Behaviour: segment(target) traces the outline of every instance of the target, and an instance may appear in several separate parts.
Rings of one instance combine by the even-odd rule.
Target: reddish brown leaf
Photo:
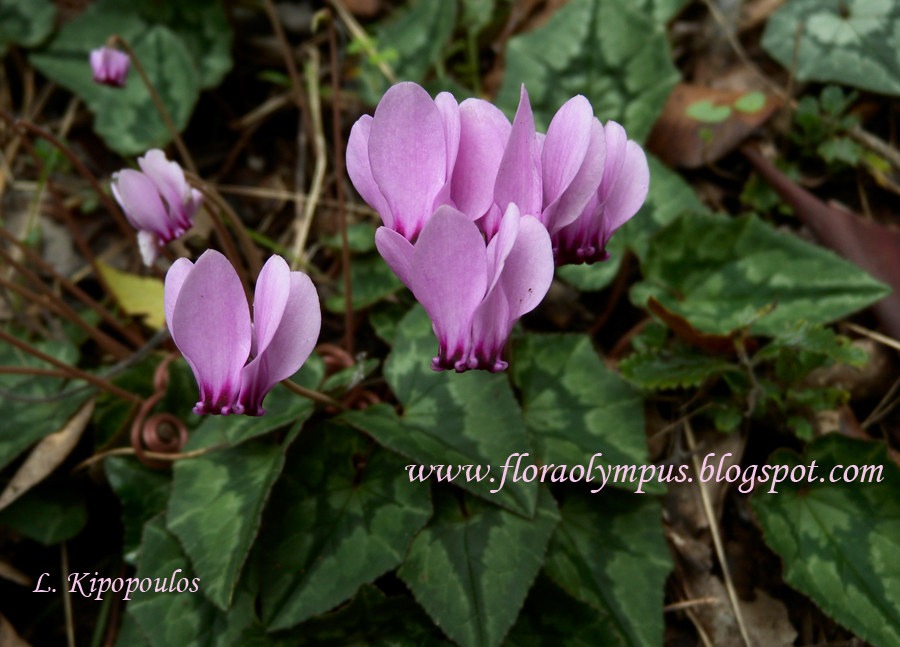
[[[900,234],[897,230],[863,218],[856,214],[829,206],[808,192],[782,173],[754,147],[746,146],[741,151],[758,172],[794,210],[798,217],[816,236],[822,243],[891,287],[893,292],[872,307],[885,329],[892,337],[900,339]]]
[[[690,168],[696,168],[718,160],[739,146],[745,138],[768,119],[781,105],[781,101],[775,97],[757,91],[751,92],[717,89],[682,83],[672,91],[647,141],[647,148],[669,165]]]

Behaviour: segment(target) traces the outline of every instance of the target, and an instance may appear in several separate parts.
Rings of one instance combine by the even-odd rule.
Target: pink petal
[[[155,185],[146,175],[130,169],[126,169],[113,174],[111,186],[114,196],[119,203],[131,225],[139,230],[146,230],[156,233],[163,242],[167,242],[176,237],[175,230]]]
[[[501,275],[506,259],[513,248],[519,233],[519,222],[522,217],[516,204],[510,204],[501,220],[496,234],[491,240],[487,247],[488,277],[486,292],[489,293],[494,287]]]
[[[317,292],[308,276],[300,272],[288,272],[287,297],[276,328],[269,337],[268,343],[262,348],[263,335],[259,330],[259,319],[255,320],[261,348],[258,355],[242,370],[242,384],[239,401],[247,415],[263,415],[262,401],[273,386],[294,374],[308,358],[317,342],[321,326],[321,312]],[[265,299],[260,303],[260,294],[257,290],[254,307],[254,315],[273,320],[266,312],[269,304]],[[279,297],[274,305],[276,309],[280,303]],[[272,257],[278,259],[287,266],[280,257]]]
[[[505,370],[508,365],[501,357],[514,321],[510,317],[508,300],[501,284],[497,285],[484,300],[478,309],[473,321],[473,347],[466,367],[470,369],[480,369],[496,372]]]
[[[192,270],[194,265],[188,258],[179,258],[172,265],[166,273],[164,287],[164,309],[166,322],[171,334],[174,308],[179,294],[186,278]]]
[[[137,160],[142,171],[154,184],[168,207],[171,219],[174,219],[183,230],[190,228],[193,212],[188,213],[187,204],[192,198],[191,188],[186,181],[183,170],[178,163],[167,159],[162,151],[158,149],[153,149]]]
[[[273,255],[268,260],[261,270],[257,281],[254,295],[253,316],[253,335],[255,339],[255,350],[257,355],[264,353],[271,341],[282,320],[290,292],[291,278],[291,271],[287,263],[281,256]]]
[[[574,221],[580,216],[591,199],[595,197],[604,174],[604,169],[606,158],[606,141],[603,127],[597,119],[592,117],[589,135],[584,138],[587,144],[583,161],[561,194],[544,209],[541,220],[551,234]],[[544,147],[543,168],[546,177],[549,165],[547,147]],[[547,188],[545,183],[545,201],[547,198]]]
[[[494,188],[500,164],[511,129],[509,121],[498,108],[486,101],[478,99],[467,99],[460,104],[460,143],[452,180],[451,196],[457,208],[474,220],[486,214],[492,205],[494,197]]]
[[[137,239],[139,251],[145,266],[150,267],[154,265],[159,254],[161,243],[158,237],[155,233],[145,230],[137,231]]]
[[[554,271],[554,263],[550,237],[546,229],[535,217],[523,216],[520,221],[518,235],[512,249],[506,258],[500,280],[509,303],[510,328],[518,318],[537,307],[548,291],[552,282]]]
[[[447,145],[445,140],[444,121],[440,111],[426,91],[415,83],[401,83],[391,87],[385,94],[375,111],[368,143],[368,153],[373,178],[387,202],[393,215],[393,229],[411,240],[416,237],[433,210],[434,200],[451,174],[447,166]]]
[[[453,95],[447,92],[441,92],[435,98],[434,102],[440,112],[444,131],[446,150],[446,169],[450,170],[453,169],[456,162],[460,139],[460,107]]]
[[[565,103],[554,116],[548,128],[541,152],[543,197],[544,207],[559,198],[568,187],[583,164],[591,139],[591,129],[594,119],[592,107],[585,97],[578,95]]]
[[[633,141],[627,141],[623,164],[618,179],[607,200],[604,212],[609,237],[621,226],[637,213],[647,197],[650,178],[649,169],[645,153],[638,144]]]
[[[542,195],[541,190],[540,171],[536,163],[535,154],[537,149],[536,134],[533,115],[527,93],[523,84],[521,91],[520,101],[497,176],[494,193],[495,201],[503,213],[510,203],[515,203],[523,214],[536,215],[540,213]]]
[[[386,227],[379,227],[376,232],[375,237],[376,246],[381,256],[399,279],[411,290],[414,282],[414,271],[412,266],[414,251],[414,246],[400,234]]]
[[[369,160],[368,143],[372,124],[372,116],[364,115],[352,127],[348,142],[346,155],[347,171],[355,188],[365,202],[379,214],[386,227],[393,228],[393,216],[387,202],[378,187],[373,177]]]
[[[251,328],[249,310],[241,283],[232,265],[222,254],[214,250],[208,250],[201,255],[182,282],[171,310],[171,332],[175,343],[192,367],[200,389],[200,399],[194,409],[196,413],[241,413],[242,408],[235,404],[240,388],[241,372],[249,354],[251,343]],[[175,274],[172,286],[174,292],[181,274]]]
[[[487,260],[484,240],[477,226],[463,214],[449,206],[440,206],[429,220],[416,243],[412,263],[411,290],[431,318],[439,343],[439,354],[432,363],[433,369],[452,368],[464,370],[465,358],[468,352],[470,334],[474,313],[484,297],[487,283]]]

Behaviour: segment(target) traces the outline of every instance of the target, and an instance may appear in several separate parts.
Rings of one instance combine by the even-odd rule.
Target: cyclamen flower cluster
[[[379,213],[383,223],[376,235],[377,248],[387,263],[419,300],[431,318],[440,349],[431,367],[461,371],[472,369],[502,370],[507,367],[500,354],[517,319],[538,305],[550,287],[554,264],[590,263],[607,259],[606,245],[615,231],[636,213],[647,196],[649,171],[644,153],[614,121],[602,126],[585,96],[572,97],[555,115],[546,134],[537,132],[527,92],[522,88],[518,109],[512,124],[495,105],[476,98],[459,103],[447,92],[433,99],[415,83],[401,83],[388,90],[372,116],[362,116],[352,128],[347,151],[347,172],[362,198]]]

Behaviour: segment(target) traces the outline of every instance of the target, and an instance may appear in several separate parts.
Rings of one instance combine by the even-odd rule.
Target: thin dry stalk
[[[732,609],[744,644],[748,647],[752,646],[735,587],[730,573],[730,569],[726,558],[718,522],[714,514],[709,494],[706,485],[700,477],[700,464],[695,449],[696,445],[689,419],[685,420],[684,429],[688,447],[692,455],[692,461],[701,499],[703,510],[708,522],[715,550],[722,572]]]
[[[125,39],[118,35],[114,35],[109,39],[111,43],[119,46],[126,51],[141,79],[147,89],[152,101],[170,134],[186,167],[192,172],[197,174],[197,168],[189,151],[183,141],[171,115],[162,100],[158,92],[146,73],[145,69],[131,46]]]

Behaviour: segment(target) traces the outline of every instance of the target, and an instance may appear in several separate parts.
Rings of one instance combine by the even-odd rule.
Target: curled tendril
[[[170,463],[148,457],[146,452],[178,454],[188,439],[187,429],[182,420],[172,414],[163,412],[149,415],[151,411],[165,395],[169,380],[168,367],[176,355],[168,355],[159,365],[154,374],[154,393],[143,402],[133,422],[131,430],[131,443],[137,457],[144,465],[153,468],[164,468]]]

